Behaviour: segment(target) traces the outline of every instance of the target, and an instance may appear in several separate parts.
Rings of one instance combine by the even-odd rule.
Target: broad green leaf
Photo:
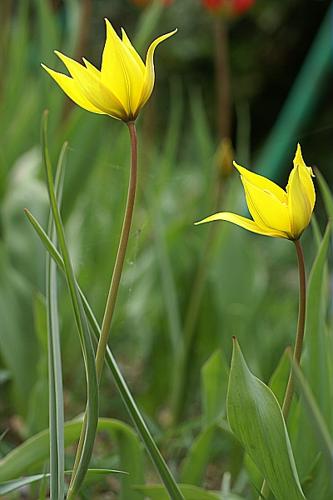
[[[180,484],[180,489],[184,496],[184,500],[236,500],[241,498],[234,495],[223,495],[219,493],[212,492],[203,490],[203,489],[192,485]],[[148,498],[151,500],[168,500],[170,498],[165,489],[162,485],[148,485],[146,486],[138,486],[135,488],[144,493],[146,498]]]
[[[225,408],[225,404],[227,385],[228,371],[224,357],[221,351],[217,349],[210,357],[203,366],[201,373],[202,393],[203,415],[204,425],[208,426],[215,422],[222,414]]]
[[[286,427],[280,407],[276,398],[270,389],[250,372],[236,340],[234,340],[233,352],[229,380],[227,400],[227,411],[230,427],[262,474],[277,500],[300,500],[305,498],[300,485]]]

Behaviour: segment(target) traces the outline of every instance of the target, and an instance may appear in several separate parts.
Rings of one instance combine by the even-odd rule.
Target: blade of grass
[[[63,259],[66,278],[73,309],[76,324],[79,335],[85,368],[87,389],[87,404],[86,402],[87,423],[82,447],[75,463],[67,498],[70,499],[74,497],[79,490],[82,483],[91,458],[95,437],[98,418],[98,388],[96,372],[94,351],[90,335],[89,328],[76,283],[73,269],[65,237],[64,230],[55,195],[51,164],[47,144],[47,118],[48,114],[46,111],[43,116],[42,131],[42,143],[43,157],[50,203],[60,249]]]
[[[107,346],[106,357],[106,361],[110,369],[116,385],[123,402],[142,440],[151,459],[168,491],[175,491],[176,483],[149,430],[123,377],[111,350]],[[25,210],[26,215],[44,245],[61,270],[65,273],[63,259],[46,234],[38,222],[28,210]],[[100,333],[100,327],[82,291],[77,285],[88,320],[96,340],[98,340]],[[184,498],[178,495],[173,498]]]
[[[44,474],[39,474],[28,476],[21,478],[1,483],[0,484],[0,494],[3,495],[17,490],[25,486],[27,486],[35,482],[43,480],[49,477],[51,477],[51,473],[42,473]],[[112,469],[87,469],[87,479],[95,478],[98,479],[101,475],[118,474],[127,474],[126,472]],[[65,471],[66,474],[71,474],[73,471]]]
[[[59,324],[58,315],[57,286],[56,264],[49,254],[47,254],[46,263],[46,292],[48,336],[49,398],[49,417],[50,439],[50,492],[51,500],[59,500],[63,499],[65,494],[64,475],[64,415],[63,398],[62,371]],[[67,148],[67,144],[65,143],[60,154],[56,172],[55,183],[55,190],[57,197],[57,201],[59,208],[61,205],[62,191],[64,175],[64,160]],[[51,239],[52,243],[56,245],[56,232],[53,221],[51,211],[50,212],[48,230],[48,235]]]

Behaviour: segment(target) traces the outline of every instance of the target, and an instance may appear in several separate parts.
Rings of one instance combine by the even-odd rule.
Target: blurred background
[[[122,26],[143,58],[152,39],[177,27],[178,33],[157,49],[155,59],[156,83],[153,95],[138,119],[140,164],[139,189],[129,249],[109,344],[163,451],[176,470],[181,468],[186,454],[202,425],[205,370],[217,358],[224,367],[220,413],[224,414],[224,402],[232,336],[236,334],[254,372],[268,382],[288,344],[292,342],[296,322],[298,279],[294,251],[290,242],[253,235],[225,223],[196,227],[192,223],[220,209],[247,215],[239,176],[232,171],[231,159],[260,172],[285,186],[297,143],[301,143],[306,164],[319,167],[329,184],[333,182],[332,164],[333,102],[332,85],[333,53],[333,16],[329,1],[311,0],[175,0],[150,2],[142,0],[0,0],[0,12],[0,428],[7,433],[0,446],[3,455],[26,438],[48,426],[47,344],[45,322],[45,252],[22,211],[27,206],[45,227],[48,215],[48,202],[41,159],[40,124],[43,109],[49,109],[49,144],[54,165],[65,140],[69,142],[62,214],[77,276],[99,320],[103,313],[120,230],[128,177],[129,147],[126,127],[120,122],[79,109],[62,92],[40,66],[41,61],[53,69],[64,71],[53,52],[55,48],[78,60],[83,56],[99,67],[105,36],[104,17],[108,18],[119,33]],[[59,286],[66,420],[77,415],[84,410],[85,387],[79,345],[64,281],[59,277]],[[237,453],[226,455],[225,442],[216,441],[202,480],[207,487],[216,488],[224,470],[238,471]],[[106,369],[102,386],[101,415],[128,421],[127,414]],[[303,236],[307,261],[311,262],[316,248],[311,229]],[[320,229],[326,221],[320,197],[316,206]]]

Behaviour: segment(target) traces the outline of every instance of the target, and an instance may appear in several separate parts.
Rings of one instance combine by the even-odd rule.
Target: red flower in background
[[[202,3],[205,8],[213,12],[220,12],[224,11],[228,13],[235,14],[241,14],[246,11],[254,4],[255,0],[202,0]]]

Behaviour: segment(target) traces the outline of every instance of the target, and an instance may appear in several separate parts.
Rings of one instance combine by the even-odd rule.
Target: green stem
[[[121,234],[113,273],[102,323],[101,332],[97,348],[96,357],[96,370],[99,383],[100,381],[104,364],[105,355],[110,329],[115,307],[127,247],[132,220],[135,200],[137,181],[137,137],[135,123],[129,121],[128,126],[131,144],[131,165],[129,182],[126,205]]]
[[[294,349],[293,356],[293,360],[296,365],[299,366],[301,357],[305,328],[306,304],[306,277],[304,256],[300,240],[294,241],[297,256],[299,273],[299,307],[297,329]],[[287,385],[282,406],[282,412],[285,420],[287,420],[292,402],[294,391],[294,377],[293,368],[291,368]],[[261,490],[260,498],[268,498],[269,492],[270,491],[265,479],[264,481]]]

